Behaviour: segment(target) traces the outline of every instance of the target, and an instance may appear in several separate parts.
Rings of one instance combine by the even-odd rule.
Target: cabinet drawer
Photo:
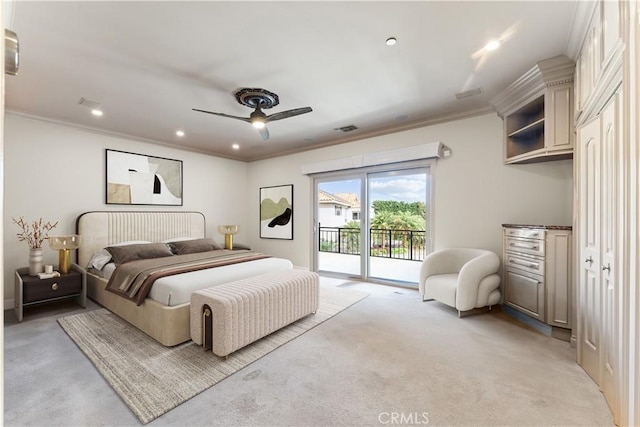
[[[532,228],[505,228],[505,236],[510,237],[530,239],[543,240],[545,239],[545,230]]]
[[[82,282],[80,276],[75,274],[62,277],[44,279],[30,280],[24,283],[23,292],[23,304],[42,301],[50,299],[80,294],[82,289]]]
[[[541,256],[545,256],[545,244],[544,240],[522,239],[507,237],[505,240],[506,251],[515,252],[526,254]]]
[[[507,267],[522,270],[531,273],[539,275],[544,276],[545,272],[545,261],[542,259],[509,253],[507,252],[505,255],[505,264]]]
[[[506,272],[505,295],[505,303],[510,306],[519,310],[539,320],[544,321],[545,317],[544,280],[542,277],[535,275],[530,275],[513,270],[507,268]]]

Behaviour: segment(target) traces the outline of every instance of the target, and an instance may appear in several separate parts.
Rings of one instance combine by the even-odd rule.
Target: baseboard
[[[571,330],[552,326],[552,329],[551,336],[557,339],[563,340],[564,341],[571,342]]]
[[[571,336],[572,331],[568,329],[552,326],[531,317],[511,307],[504,305],[502,310],[522,322],[530,326],[545,335],[551,337],[571,343],[572,335]]]
[[[523,313],[506,305],[503,306],[503,311],[508,314],[522,322],[530,326],[543,334],[547,336],[552,336],[552,330],[551,326],[546,324]]]
[[[4,300],[4,310],[10,310],[14,308],[14,299],[7,299],[9,300]]]

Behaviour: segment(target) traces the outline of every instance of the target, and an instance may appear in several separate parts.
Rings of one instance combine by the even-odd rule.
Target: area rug
[[[217,356],[190,341],[175,347],[165,347],[125,321],[103,308],[58,319],[60,325],[81,350],[91,361],[106,380],[144,425],[148,423],[286,343],[334,316],[367,296],[367,293],[321,285],[319,309],[315,315],[308,316],[232,354],[226,359]]]

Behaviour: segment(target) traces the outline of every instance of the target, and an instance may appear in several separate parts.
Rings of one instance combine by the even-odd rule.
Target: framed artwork
[[[183,178],[182,161],[114,150],[106,149],[106,204],[133,205],[150,205],[183,206]]]
[[[281,185],[283,186],[260,187],[260,237],[264,238],[293,240],[293,185]]]

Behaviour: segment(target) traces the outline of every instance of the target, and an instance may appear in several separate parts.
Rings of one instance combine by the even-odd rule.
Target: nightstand
[[[40,279],[36,276],[29,276],[29,271],[28,267],[20,268],[15,271],[14,289],[15,311],[18,322],[22,321],[24,308],[32,305],[58,301],[63,299],[74,298],[84,308],[86,308],[86,276],[83,270],[76,264],[72,264],[69,273],[63,274],[59,277],[47,279]]]

